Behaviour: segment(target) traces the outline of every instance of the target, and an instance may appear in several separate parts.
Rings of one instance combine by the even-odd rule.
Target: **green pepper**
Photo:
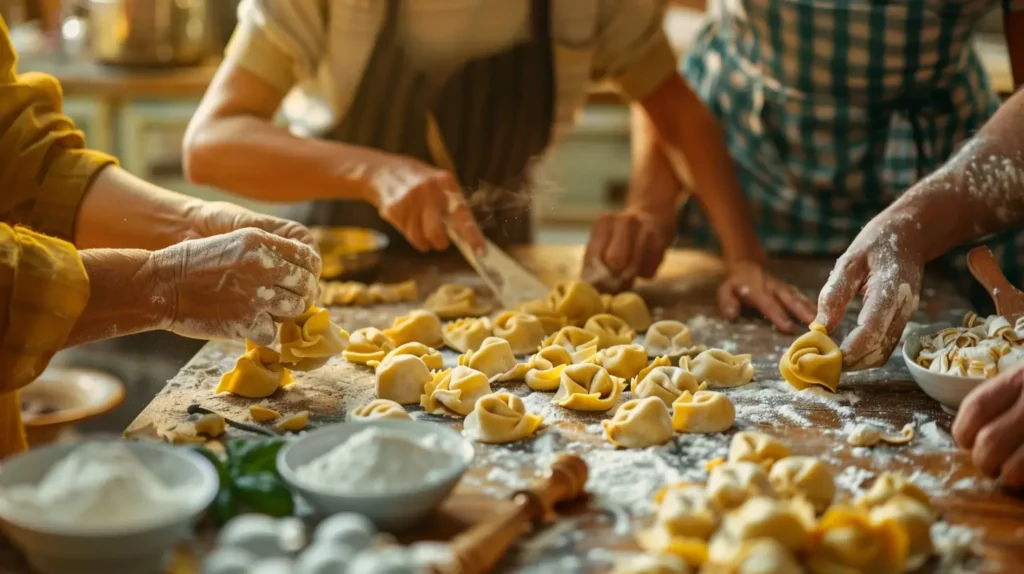
[[[238,498],[232,485],[228,484],[220,489],[210,508],[210,513],[217,525],[222,526],[239,513],[239,507]]]
[[[253,511],[276,517],[291,516],[295,510],[294,500],[291,492],[275,472],[259,472],[237,476],[234,482],[239,502]]]
[[[235,477],[251,473],[268,472],[276,473],[276,462],[277,454],[284,445],[284,441],[279,438],[270,438],[254,441],[231,441],[225,446],[228,454],[228,466]]]

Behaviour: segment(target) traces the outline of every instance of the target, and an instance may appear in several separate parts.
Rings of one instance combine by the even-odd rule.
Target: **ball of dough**
[[[545,331],[541,322],[536,316],[512,311],[506,311],[498,316],[495,320],[493,332],[495,337],[506,339],[515,355],[525,355],[538,349],[545,336]]]
[[[521,440],[533,434],[543,421],[542,417],[527,412],[524,404],[518,396],[508,393],[495,393],[483,397],[477,401],[472,412],[467,416],[463,426],[464,434],[475,441],[486,443],[506,443]]]
[[[737,433],[731,441],[728,456],[728,462],[747,461],[758,463],[768,470],[776,461],[790,456],[790,449],[775,437],[762,433],[746,431]]]
[[[560,374],[558,390],[553,398],[552,403],[567,409],[586,411],[606,411],[614,407],[622,393],[624,386],[623,380],[609,375],[606,370],[599,366],[589,363],[569,365],[563,368]]]
[[[815,458],[802,456],[790,456],[777,461],[772,467],[769,473],[769,479],[777,495],[786,498],[794,498],[799,497],[809,501],[818,512],[824,511],[831,503],[835,493],[835,487],[833,477],[827,466],[820,460]]]
[[[688,433],[715,433],[727,431],[734,424],[736,412],[733,404],[726,395],[712,391],[700,390],[694,393],[687,390],[681,393],[672,403],[673,417],[673,427],[677,432]]]
[[[391,327],[384,332],[394,345],[399,346],[407,343],[418,342],[430,347],[438,348],[443,346],[443,328],[439,317],[430,311],[422,310],[414,310],[408,314],[395,319]]]
[[[837,344],[829,337],[824,327],[818,323],[812,323],[808,332],[797,339],[781,358],[779,366],[783,378],[796,389],[801,390],[813,385],[825,387],[833,392],[837,391],[842,365],[842,355]]]
[[[586,321],[584,329],[596,335],[598,340],[598,350],[604,349],[618,345],[627,345],[633,342],[636,332],[622,319],[610,314],[598,314],[591,317]]]
[[[614,295],[601,296],[605,312],[616,316],[624,320],[630,328],[638,332],[646,331],[652,323],[650,312],[644,299],[634,292],[627,291]]]
[[[729,462],[720,465],[711,470],[706,485],[706,491],[709,499],[719,508],[726,510],[737,508],[751,498],[761,496],[773,496],[774,492],[767,474],[762,466],[751,462]]]
[[[631,390],[634,397],[644,398],[649,397],[655,397],[663,401],[667,406],[671,405],[684,391],[697,392],[699,386],[696,379],[692,373],[678,367],[666,366],[659,366],[643,373],[643,377],[638,376],[632,381]]]
[[[349,418],[358,420],[359,419],[371,420],[380,419],[388,419],[411,420],[411,417],[400,404],[394,401],[386,399],[375,399],[368,403],[358,406],[350,413]]]
[[[631,400],[623,404],[611,419],[602,421],[605,438],[615,446],[627,448],[642,448],[664,444],[672,438],[673,434],[671,417],[665,403],[656,397]]]
[[[681,363],[684,368],[688,368],[697,378],[701,382],[706,383],[712,387],[735,387],[747,384],[753,379],[755,371],[749,354],[733,355],[721,349],[710,349],[701,353],[692,360]]]
[[[418,404],[426,386],[434,379],[428,368],[421,358],[415,355],[396,355],[385,358],[376,368],[375,373],[377,398],[392,400],[401,405]]]
[[[594,287],[584,281],[575,280],[558,283],[552,290],[547,299],[548,307],[558,314],[566,317],[570,324],[581,325],[592,316],[602,312],[603,306],[600,295]]]
[[[465,366],[459,366],[452,369],[436,373],[431,381],[427,383],[423,393],[420,398],[420,404],[427,413],[451,416],[465,416],[471,413],[477,401],[484,396],[492,392],[488,378],[484,373]]]

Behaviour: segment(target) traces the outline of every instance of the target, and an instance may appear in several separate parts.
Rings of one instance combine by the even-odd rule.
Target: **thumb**
[[[869,269],[865,258],[861,256],[849,256],[845,255],[838,260],[818,298],[818,311],[814,321],[824,326],[829,333],[836,329],[846,313],[847,308],[860,289],[866,279]]]

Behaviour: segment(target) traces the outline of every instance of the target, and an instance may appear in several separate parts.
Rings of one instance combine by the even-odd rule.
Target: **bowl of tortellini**
[[[911,375],[923,392],[940,403],[946,412],[954,413],[968,393],[984,381],[1024,361],[1024,321],[1019,320],[1013,325],[1003,316],[980,317],[970,311],[964,318],[961,325],[943,328],[933,332],[925,332],[924,328],[907,336],[903,346],[904,359]]]
[[[339,227],[315,227],[311,230],[321,256],[322,264],[321,278],[326,280],[343,279],[371,279],[379,267],[383,253],[390,243],[388,237],[382,233],[369,228],[337,226]]]

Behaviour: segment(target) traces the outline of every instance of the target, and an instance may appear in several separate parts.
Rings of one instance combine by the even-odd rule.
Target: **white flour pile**
[[[393,431],[374,427],[359,432],[314,460],[296,469],[297,478],[312,487],[342,494],[385,494],[406,490],[437,479],[452,468],[457,462],[457,457],[441,445],[436,435],[415,438]]]
[[[54,524],[100,529],[127,528],[137,525],[152,523],[181,513],[181,500],[187,496],[183,489],[170,487],[157,477],[126,445],[114,442],[84,444],[76,448],[47,472],[39,483],[13,486],[0,492],[0,503],[13,515],[39,522],[41,517]]]

